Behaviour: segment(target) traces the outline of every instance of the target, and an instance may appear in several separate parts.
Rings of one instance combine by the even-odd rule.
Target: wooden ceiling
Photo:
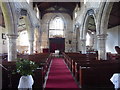
[[[78,4],[79,8],[80,7],[80,3],[78,2],[34,2],[33,4],[34,8],[36,4],[37,5],[41,13],[41,19],[44,15],[45,14],[50,12],[51,13],[57,12],[55,13],[66,13],[70,15],[72,19],[73,15],[73,12],[77,4]],[[120,25],[120,11],[119,13],[120,7],[120,2],[115,2],[112,8],[110,15],[108,24],[108,28],[110,28]],[[1,12],[1,7],[0,10],[0,26],[5,27],[5,25],[2,10]],[[88,28],[93,30],[92,24],[93,24],[94,27],[94,25],[92,22],[91,26],[88,26],[90,27]],[[54,10],[47,10],[50,8],[54,8]],[[60,8],[64,8],[66,10],[60,10]]]
[[[36,4],[37,5],[41,13],[41,18],[45,15],[43,14],[50,13],[66,13],[70,15],[72,18],[73,16],[73,12],[77,4],[78,4],[79,8],[80,6],[80,2],[34,2],[33,5],[34,8]],[[51,8],[53,9],[50,9]],[[49,9],[49,10],[48,11],[48,9]]]
[[[120,2],[115,2],[113,5],[110,15],[108,24],[108,28],[110,28],[120,25]]]

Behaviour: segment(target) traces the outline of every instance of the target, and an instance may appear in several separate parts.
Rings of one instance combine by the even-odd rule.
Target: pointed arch
[[[21,31],[20,35],[19,36],[19,43],[18,47],[21,53],[22,52],[28,51],[26,53],[32,54],[34,50],[34,31],[35,27],[32,22],[32,19],[30,14],[26,9],[22,8],[20,8],[26,10],[26,15],[22,15],[19,13],[20,14],[19,17],[20,18],[24,19],[23,20],[22,24],[23,22],[25,26],[25,29]],[[25,38],[24,40],[22,39]],[[25,41],[26,40],[28,41]],[[25,48],[22,48],[23,47]]]
[[[100,24],[99,29],[100,33],[98,34],[107,34],[106,30],[108,26],[109,19],[110,13],[112,9],[112,7],[114,3],[115,2],[104,2],[104,4],[103,2],[101,6],[102,12],[98,12],[100,13],[99,14],[101,13],[101,17],[99,16],[98,19],[99,21],[100,19],[100,23],[99,26]],[[108,1],[109,1],[110,0],[108,0]]]
[[[53,14],[53,16],[49,19],[47,23],[48,23],[49,26],[50,21],[52,21],[55,17],[59,17],[63,20],[64,24],[64,28],[67,29],[67,23],[63,15],[59,13],[55,14]]]
[[[81,36],[80,39],[82,44],[81,45],[82,53],[86,53],[87,48],[86,47],[86,39],[87,37],[86,36],[88,32],[89,32],[89,33],[91,37],[90,41],[91,40],[92,40],[89,46],[91,50],[92,49],[96,50],[97,48],[97,43],[96,45],[97,39],[95,36],[96,36],[96,32],[97,34],[98,32],[96,28],[96,17],[95,10],[93,9],[88,9],[85,14],[84,17],[83,22],[81,26],[81,30],[80,35]]]
[[[88,10],[87,10],[86,14],[85,14],[81,28],[82,32],[81,30],[81,39],[85,39],[86,37],[86,33],[88,22],[91,16],[93,19],[96,27],[96,17],[94,9],[90,9]],[[96,30],[96,34],[98,32],[96,28],[95,27]]]
[[[2,12],[3,12],[3,15],[5,23],[7,33],[8,43],[8,61],[15,60],[16,60],[17,56],[16,47],[16,40],[18,35],[17,34],[17,18],[15,10],[14,2],[5,2],[2,0],[1,0],[0,4]]]
[[[8,33],[8,34],[12,35],[13,34],[17,34],[16,30],[17,26],[17,23],[15,13],[14,15],[15,11],[13,7],[14,7],[14,6],[12,2],[2,2],[4,1],[0,2],[1,10],[2,10],[5,22],[6,29]]]

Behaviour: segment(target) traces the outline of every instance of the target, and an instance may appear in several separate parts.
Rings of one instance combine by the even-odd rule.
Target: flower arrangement
[[[25,76],[29,75],[33,75],[34,71],[37,69],[38,65],[36,64],[35,63],[35,62],[25,59],[20,58],[16,63],[17,74],[18,73],[21,75]]]

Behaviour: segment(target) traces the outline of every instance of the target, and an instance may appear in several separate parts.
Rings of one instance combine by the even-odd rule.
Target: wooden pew
[[[32,55],[22,55],[18,57],[21,58],[22,58],[31,60],[35,62],[39,65],[39,69],[38,67],[37,70],[35,70],[33,78],[34,79],[34,83],[33,87],[34,89],[37,88],[43,88],[44,81],[45,79],[45,75],[47,71],[46,68],[46,66],[48,70],[48,66],[50,63],[51,59],[50,54],[34,54]],[[17,69],[16,68],[15,63],[17,62],[12,62],[4,61],[3,60],[2,65],[8,69],[10,70],[8,71],[4,70],[3,68],[2,73],[3,78],[1,79],[3,79],[2,82],[3,84],[2,85],[3,89],[8,88],[17,88],[18,86],[19,81],[20,77],[20,75],[18,74],[11,74],[13,70]],[[10,82],[10,76],[12,80],[11,81],[11,85]]]
[[[43,87],[44,81],[43,68],[44,67],[41,67],[37,68],[37,70],[35,70],[33,78],[34,80],[33,89],[42,89]]]
[[[80,66],[87,67],[93,66],[96,67],[100,67],[103,66],[101,67],[105,66],[109,66],[110,65],[111,66],[115,65],[116,67],[116,63],[118,65],[117,63],[119,62],[114,61],[112,62],[108,60],[93,60],[91,61],[75,61],[75,76],[78,82],[79,80],[79,68]],[[107,64],[108,64],[109,65],[107,65]]]
[[[20,75],[16,73],[17,74],[12,74],[12,71],[16,69],[15,66],[15,62],[5,62],[3,63],[4,67],[8,68],[6,69],[10,71],[7,71],[3,69],[2,72],[2,88],[5,89],[11,89],[9,88],[13,89],[17,89],[18,88],[19,80],[21,76],[22,75]],[[40,67],[36,70],[35,71],[33,77],[34,81],[33,88],[43,88],[43,69],[44,68]]]
[[[73,74],[74,76],[75,74],[75,61],[78,60],[85,60],[83,61],[87,60],[86,54],[74,53],[64,53],[64,56],[66,60],[66,62],[69,68]]]
[[[8,54],[7,53],[3,53],[2,55],[1,53],[2,59],[3,60],[7,60],[8,56]]]
[[[74,64],[73,66],[74,62],[75,57],[77,59],[79,59],[80,56],[81,58],[84,57],[82,58],[86,57],[85,53],[84,55],[79,53],[75,53],[71,52],[73,53],[63,53],[64,58],[66,63],[71,71],[73,72],[74,68]]]
[[[74,76],[77,77],[77,76],[78,75],[74,74],[78,72],[74,69],[77,68],[75,66],[75,62],[83,61],[87,62],[85,61],[90,61],[96,59],[97,59],[97,54],[95,53],[89,53],[85,54],[77,53],[63,53],[64,56],[67,64]]]
[[[4,68],[2,68],[2,88],[4,89],[13,88],[17,88],[19,82],[20,76],[19,74],[12,74],[13,70],[16,70],[16,64],[15,63],[17,62],[13,61],[12,62],[4,61],[3,61],[2,64]]]
[[[120,66],[119,68],[120,62],[118,61],[102,60],[97,60],[97,54],[90,53],[88,54],[87,52],[86,57],[83,58],[79,55],[81,54],[67,54],[65,53],[63,54],[66,59],[69,58],[70,61],[72,61],[72,71],[74,75],[77,80],[78,82],[79,80],[80,86],[83,88],[94,87],[98,88],[97,87],[103,88],[101,87],[112,88],[113,88],[113,85],[111,81],[110,80],[110,79],[114,73],[119,72]],[[103,71],[103,75],[101,74]],[[93,79],[95,80],[92,80]]]
[[[79,74],[80,72],[79,76],[80,80],[79,79],[80,83],[81,88],[114,88],[114,86],[110,80],[110,79],[114,73],[119,73],[120,71],[119,72],[120,67],[118,66],[120,63],[119,64],[117,63],[115,64],[114,62],[114,65],[112,64],[106,64],[108,63],[104,64],[106,66],[104,66],[101,64],[98,65],[98,64],[95,65],[94,63],[92,67],[92,64],[91,64],[88,66],[81,65],[80,67]],[[114,66],[110,66],[112,65],[113,65]]]
[[[107,59],[110,60],[120,60],[120,54],[110,53],[111,52],[107,53]]]
[[[35,62],[39,65],[42,66],[45,74],[46,76],[46,73],[48,70],[51,60],[50,56],[51,58],[50,53],[38,53],[38,54],[24,55],[19,55],[18,58],[22,58],[30,60]]]
[[[51,61],[50,54],[48,53],[41,53],[43,54],[30,55],[29,56],[29,60],[35,61],[37,64],[42,65],[45,70],[47,71],[49,67]]]

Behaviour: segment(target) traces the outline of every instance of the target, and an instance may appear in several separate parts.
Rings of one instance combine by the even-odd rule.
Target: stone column
[[[71,45],[73,52],[75,52],[77,51],[77,41],[75,37],[73,37],[73,39],[71,41],[72,47]]]
[[[35,32],[35,37],[34,35],[35,39],[34,42],[35,40],[35,44],[34,47],[35,45],[35,50],[38,52],[40,52],[40,36],[39,27],[37,27],[34,32]]]
[[[79,52],[83,49],[81,49],[82,45],[81,44],[81,40],[79,38],[78,43],[78,50]]]
[[[9,34],[7,35],[8,39],[8,61],[12,61],[17,59],[17,55],[16,44],[16,40],[18,36],[19,35],[13,34]]]
[[[41,45],[41,41],[39,39],[38,42],[38,51],[40,54],[41,51],[41,47],[40,49]]]
[[[33,49],[34,46],[33,45],[34,40],[29,40],[29,54],[33,54],[34,50]]]
[[[93,49],[96,50],[97,50],[97,37],[95,33],[93,37],[94,37]]]
[[[82,53],[85,54],[86,52],[86,40],[85,39],[81,39],[81,45]]]
[[[32,25],[28,30],[29,43],[29,51],[28,49],[29,53],[29,54],[33,54],[34,48],[34,27]]]
[[[107,34],[99,34],[98,36],[97,34],[98,42],[98,46],[97,44],[98,52],[98,58],[99,60],[103,59],[101,60],[106,60],[106,42]]]

